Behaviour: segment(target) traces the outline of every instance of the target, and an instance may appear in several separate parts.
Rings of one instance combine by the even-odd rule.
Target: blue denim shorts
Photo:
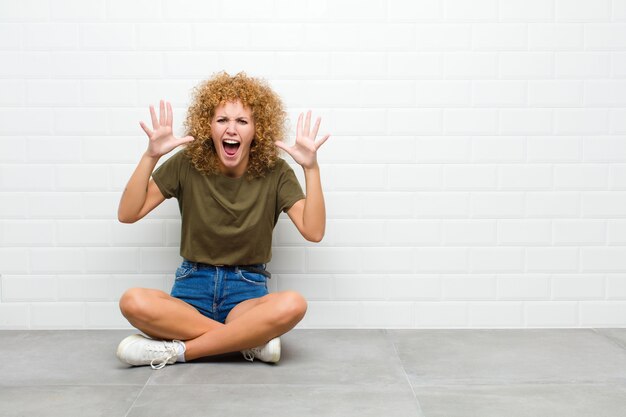
[[[268,294],[267,279],[271,276],[265,269],[265,264],[241,266],[217,266],[184,260],[180,267],[176,271],[175,281],[170,295],[182,300],[196,308],[202,315],[219,322],[224,323],[229,312],[237,305],[243,301],[254,298],[258,298]]]

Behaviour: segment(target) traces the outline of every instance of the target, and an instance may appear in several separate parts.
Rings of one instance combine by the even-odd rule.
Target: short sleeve
[[[182,192],[182,188],[190,165],[188,159],[184,154],[183,151],[179,151],[171,157],[152,173],[152,177],[156,185],[157,185],[164,197],[168,199],[172,197],[179,198]]]
[[[278,207],[279,211],[287,212],[297,201],[305,198],[301,185],[300,185],[292,168],[283,160],[281,160],[280,172],[277,190]]]

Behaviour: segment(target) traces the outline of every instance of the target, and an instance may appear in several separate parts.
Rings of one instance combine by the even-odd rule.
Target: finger
[[[167,102],[167,112],[168,110],[167,119],[167,127],[168,125],[171,129],[172,128],[173,122],[173,114],[172,107],[170,102]]]
[[[300,113],[298,119],[297,125],[296,138],[301,137],[303,132],[302,131],[302,123],[303,113]]]
[[[141,121],[139,122],[141,127],[148,136],[149,137],[151,137],[153,132]]]
[[[313,128],[313,130],[310,137],[311,137],[314,141],[318,133],[319,127],[321,122],[321,118],[319,117],[318,117]]]
[[[176,146],[178,146],[191,142],[195,140],[195,138],[191,136],[187,136],[183,138],[181,138],[179,139]]]
[[[289,153],[288,147],[284,142],[280,141],[276,141],[274,142],[277,147],[283,150],[288,153]]]
[[[310,123],[311,117],[311,113],[310,109],[307,113],[305,121],[304,130],[304,134],[308,136],[310,131]]]
[[[150,111],[153,128],[154,130],[158,129],[159,125],[158,121],[157,120],[155,110],[153,106],[151,104],[150,107]]]
[[[316,151],[323,145],[330,136],[330,134],[327,134],[315,143],[315,147]]]
[[[163,100],[161,100],[160,103],[160,107],[159,122],[161,126],[166,125],[166,120],[165,105]]]

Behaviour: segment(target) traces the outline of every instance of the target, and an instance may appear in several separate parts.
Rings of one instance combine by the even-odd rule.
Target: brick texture
[[[148,106],[164,98],[174,103],[174,127],[180,135],[192,88],[215,71],[242,72],[267,79],[285,100],[292,137],[298,113],[310,108],[323,117],[322,131],[333,135],[319,153],[328,214],[327,237],[318,245],[303,240],[287,217],[282,216],[274,233],[271,290],[299,290],[310,302],[302,328],[455,328],[626,327],[626,0],[368,0],[304,1],[268,0],[146,1],[99,0],[0,2],[0,234],[0,329],[103,328],[128,327],[116,304],[126,287],[142,286],[168,290],[179,262],[180,218],[176,201],[166,201],[137,225],[119,224],[116,212],[120,195],[146,144],[138,120],[149,120]],[[289,160],[302,182],[302,170]]]

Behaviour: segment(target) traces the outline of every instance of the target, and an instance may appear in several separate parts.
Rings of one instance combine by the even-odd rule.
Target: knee
[[[119,306],[122,313],[127,319],[149,320],[149,311],[146,291],[142,288],[131,288],[122,295],[119,302]]]
[[[279,313],[279,320],[292,324],[296,323],[303,319],[307,309],[307,303],[303,296],[297,292],[293,291],[286,291],[281,294]]]

